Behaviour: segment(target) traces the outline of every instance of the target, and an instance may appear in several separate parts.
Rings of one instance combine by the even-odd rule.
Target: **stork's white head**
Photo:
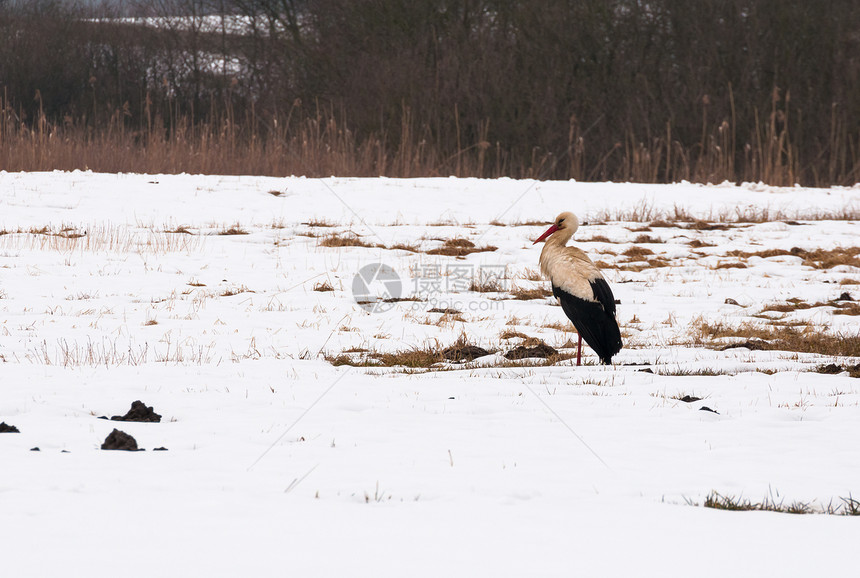
[[[552,236],[553,240],[558,239],[558,242],[565,243],[569,240],[579,227],[579,220],[572,212],[563,212],[556,218],[554,222],[534,243],[535,244]]]

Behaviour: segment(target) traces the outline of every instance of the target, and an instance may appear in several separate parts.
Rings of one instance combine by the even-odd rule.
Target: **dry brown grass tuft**
[[[640,244],[654,244],[665,243],[662,239],[654,237],[647,235],[638,235],[634,240],[635,243]]]
[[[426,300],[418,296],[412,295],[413,296],[401,297],[396,297],[384,299],[385,303],[412,302],[422,302]]]
[[[840,503],[835,505],[831,499],[826,506],[819,507],[807,502],[797,501],[786,504],[781,501],[777,502],[771,497],[767,497],[761,502],[756,503],[742,497],[725,495],[712,491],[705,499],[703,507],[731,511],[762,511],[792,514],[820,514],[842,516],[855,516],[860,515],[860,501],[850,496],[846,498],[840,498]]]
[[[336,233],[323,237],[320,241],[318,245],[322,247],[373,247],[373,245],[367,243],[357,236],[355,235],[341,235]]]
[[[324,219],[314,218],[306,222],[302,222],[301,224],[306,226],[313,227],[317,227],[328,228],[336,226],[335,224],[328,221]]]
[[[631,258],[639,258],[643,257],[647,255],[652,255],[655,253],[650,249],[643,247],[634,246],[629,248],[622,253],[622,255]]]
[[[770,311],[784,313],[792,312],[798,310],[805,310],[813,307],[811,304],[807,303],[800,299],[796,298],[792,298],[783,303],[777,303],[768,305],[763,308],[761,312],[766,312]]]
[[[504,291],[505,289],[499,279],[494,277],[489,278],[473,279],[468,289],[470,291],[482,293],[495,293]]]
[[[476,247],[474,243],[464,238],[446,239],[441,247],[425,252],[430,255],[439,255],[460,257],[479,252],[491,252],[497,250],[497,247],[493,246]]]
[[[543,275],[539,270],[533,269],[525,269],[522,273],[522,278],[525,280],[536,282],[543,280]]]
[[[683,227],[681,227],[689,230],[708,231],[722,231],[727,230],[731,227],[725,224],[711,223],[701,220],[694,220],[693,222]]]
[[[760,251],[749,252],[738,250],[733,250],[726,253],[726,256],[734,256],[744,258],[756,257],[765,258],[780,256],[800,256],[804,251],[798,248],[794,248],[790,250],[778,249],[771,249]]]
[[[739,269],[743,269],[748,268],[746,264],[738,262],[723,262],[715,266],[714,269],[732,269],[734,268]]]
[[[694,239],[687,244],[692,248],[714,247],[716,244],[708,243],[699,239]]]
[[[803,259],[803,264],[817,269],[829,269],[841,265],[845,265],[860,268],[860,247],[839,247],[829,250],[821,249],[807,250],[795,247],[789,250],[779,249],[773,249],[755,252],[747,252],[738,250],[730,251],[725,255],[745,258],[756,257],[766,258],[778,256],[796,256]]]
[[[194,234],[189,228],[189,226],[181,225],[173,229],[164,231],[165,233],[182,234],[186,234],[190,235]]]
[[[378,247],[387,249],[388,250],[401,250],[414,253],[420,252],[420,249],[415,245],[402,243],[398,243],[390,246],[377,245]]]
[[[356,357],[344,353],[334,356],[326,356],[325,359],[335,366],[347,365],[357,367],[401,367],[414,369],[423,368],[429,368],[436,364],[444,361],[440,351],[432,349],[423,349],[416,348],[394,352],[367,352],[363,355]]]
[[[845,265],[860,268],[860,247],[850,247],[848,248],[838,248],[831,250],[815,249],[817,250],[803,252],[800,256],[804,259],[803,264],[818,269],[829,269],[841,265]]]
[[[250,233],[247,230],[243,229],[239,223],[237,223],[225,229],[220,230],[217,235],[246,235]]]
[[[530,289],[514,286],[509,292],[512,297],[516,300],[526,300],[543,299],[552,296],[552,291],[543,287],[539,287]]]
[[[53,237],[57,237],[65,239],[77,239],[86,236],[87,232],[78,230],[75,226],[63,226],[56,231],[48,226],[37,227],[33,226],[28,229],[19,228],[14,230],[10,229],[4,229],[0,230],[0,236],[12,234],[21,234],[40,235]]]
[[[347,351],[333,356],[329,355],[324,358],[334,365],[349,365],[359,367],[398,367],[410,370],[424,369],[429,370],[438,364],[448,361],[471,361],[476,358],[489,354],[490,351],[469,343],[465,335],[461,335],[450,347],[444,348],[438,343],[421,347],[417,347],[391,352],[369,351],[365,349]],[[346,354],[354,351],[361,354],[358,356]]]
[[[369,351],[367,348],[359,347],[357,346],[353,346],[355,347],[351,347],[344,350],[343,353],[365,353]]]
[[[679,226],[678,223],[671,223],[663,219],[659,219],[649,223],[649,227],[654,228],[674,228]]]
[[[607,237],[602,235],[595,235],[590,238],[586,239],[581,239],[576,242],[589,243],[610,243],[614,242]]]
[[[797,298],[793,298],[784,303],[776,303],[768,305],[762,309],[762,312],[774,312],[787,313],[800,310],[804,310],[821,307],[831,307],[836,309],[833,313],[837,315],[860,315],[860,304],[851,300],[843,299],[839,299],[823,302],[809,303]]]
[[[568,322],[557,322],[544,323],[540,326],[543,328],[566,332],[571,332],[575,334],[576,330],[572,323]]]
[[[856,316],[860,315],[860,304],[853,302],[848,303],[828,304],[838,309],[833,313],[836,315],[843,315]]]
[[[322,282],[314,284],[313,290],[320,292],[333,292],[334,290],[333,286],[326,280]]]
[[[719,323],[713,324],[699,320],[694,323],[694,331],[703,344],[718,347],[724,347],[724,343],[715,343],[713,340],[727,338],[740,338],[746,341],[731,344],[727,347],[747,346],[751,349],[789,351],[834,356],[860,356],[860,334],[831,334],[822,332],[811,325],[806,325],[801,329],[796,326],[771,326],[752,323],[746,323],[735,327]]]
[[[667,267],[671,266],[670,262],[660,257],[652,259],[645,261],[637,260],[622,264],[617,267],[617,270],[625,272],[640,272],[644,270]]]
[[[500,333],[499,337],[501,340],[516,339],[530,339],[527,335],[521,332],[510,329],[506,329]]]

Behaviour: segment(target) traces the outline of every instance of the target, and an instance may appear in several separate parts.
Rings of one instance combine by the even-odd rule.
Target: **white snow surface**
[[[698,324],[808,323],[818,331],[857,336],[860,320],[827,305],[846,291],[860,299],[860,269],[846,265],[817,269],[796,255],[738,257],[731,251],[857,247],[860,224],[826,217],[860,208],[860,187],[825,189],[755,185],[660,185],[461,179],[286,178],[3,172],[0,176],[0,419],[21,429],[0,436],[0,569],[7,576],[856,576],[860,523],[855,516],[718,511],[700,505],[710,493],[823,507],[860,492],[860,379],[813,372],[817,365],[860,361],[789,352],[709,348],[695,337]],[[587,347],[580,368],[571,358],[546,366],[491,355],[469,363],[442,363],[430,369],[333,365],[338,356],[373,362],[372,354],[450,345],[459,337],[501,354],[527,335],[570,354],[575,337],[553,299],[512,300],[510,289],[547,287],[534,278],[540,248],[531,243],[559,212],[573,210],[584,224],[572,242],[600,262],[616,297],[625,346],[610,366],[599,366]],[[424,299],[383,304],[373,313],[356,303],[352,286],[362,266],[388,264],[400,277],[403,295]],[[714,222],[754,214],[770,218],[710,230],[646,225],[678,214]],[[125,413],[138,398],[164,417],[159,424],[97,420]],[[454,237],[497,249],[458,257],[426,254]],[[99,446],[114,427],[133,435],[145,452],[102,451]],[[501,271],[501,292],[477,292],[453,281]],[[621,254],[632,247],[646,247],[670,266],[656,267]],[[370,247],[325,247],[319,243],[332,234],[357,237]],[[818,306],[786,313],[761,311],[793,297]],[[420,290],[433,270],[443,272],[430,294]],[[457,309],[459,315],[428,312],[431,307]]]

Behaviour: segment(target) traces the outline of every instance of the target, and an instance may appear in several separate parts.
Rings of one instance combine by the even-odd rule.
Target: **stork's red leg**
[[[582,337],[578,333],[577,359],[577,366],[581,366],[581,355]]]

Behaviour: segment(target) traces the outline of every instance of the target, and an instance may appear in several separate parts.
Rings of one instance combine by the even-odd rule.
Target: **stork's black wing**
[[[610,287],[604,278],[597,278],[589,282],[596,300],[602,305],[604,310],[612,316],[614,317],[616,313],[616,308],[615,299]]]
[[[571,321],[579,334],[597,354],[603,363],[607,364],[611,363],[611,358],[623,347],[619,328],[615,316],[615,302],[608,284],[600,278],[597,284],[601,295],[595,294],[597,301],[586,300],[571,294],[553,284],[553,294],[558,300],[564,312]],[[595,287],[594,281],[591,287]],[[608,300],[608,305],[604,303]]]

